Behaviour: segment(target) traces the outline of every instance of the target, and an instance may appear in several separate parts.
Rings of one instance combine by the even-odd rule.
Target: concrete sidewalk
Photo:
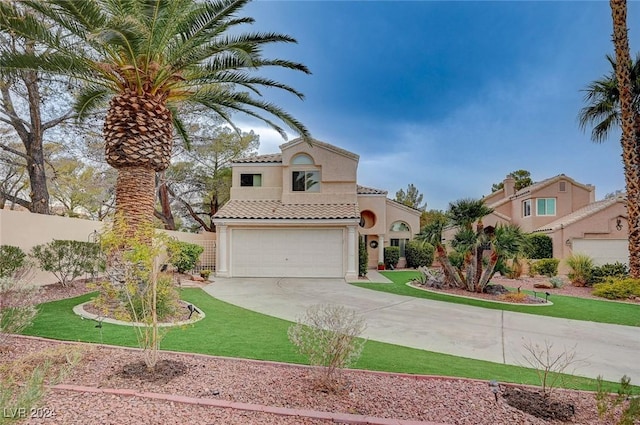
[[[366,318],[367,326],[365,336],[370,339],[420,349],[506,364],[523,365],[524,344],[532,343],[544,345],[546,341],[553,343],[553,353],[576,349],[577,357],[584,360],[565,372],[594,378],[601,374],[606,380],[617,381],[625,374],[636,384],[640,383],[640,328],[554,318],[473,307],[391,294],[359,288],[338,279],[265,278],[216,278],[203,289],[216,298],[235,305],[269,315],[293,321],[302,316],[310,305],[327,303],[343,305],[359,312]]]

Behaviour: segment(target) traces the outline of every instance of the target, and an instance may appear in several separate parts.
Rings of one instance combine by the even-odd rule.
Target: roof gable
[[[328,143],[313,139],[310,146],[312,148],[319,148],[333,152],[353,160],[358,161],[359,159],[359,155],[353,153]],[[282,152],[288,149],[301,144],[307,144],[307,142],[301,138],[298,138],[283,144],[279,146]]]
[[[554,231],[562,228],[582,220],[608,208],[613,205],[620,202],[626,204],[626,196],[617,196],[619,197],[610,198],[588,204],[588,205],[572,213],[562,217],[533,231],[538,232]]]

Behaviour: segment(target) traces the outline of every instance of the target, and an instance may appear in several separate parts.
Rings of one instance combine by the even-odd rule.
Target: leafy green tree
[[[422,211],[426,210],[426,203],[423,203],[423,194],[420,194],[419,190],[412,184],[409,184],[406,191],[402,189],[396,192],[396,196],[395,200],[400,203],[406,206]]]
[[[529,186],[530,186],[534,183],[531,178],[531,174],[528,170],[519,169],[521,170],[516,170],[508,174],[513,177],[515,181],[515,190],[517,191]],[[492,192],[495,192],[499,190],[502,190],[504,186],[504,182],[500,182],[492,185]]]
[[[416,235],[416,239],[427,242],[435,247],[435,246],[441,242],[443,229],[449,224],[449,218],[447,214],[440,210],[430,210],[422,212],[420,219],[421,229],[420,233]]]
[[[263,50],[275,44],[296,42],[292,37],[277,33],[242,32],[244,25],[254,23],[253,19],[239,14],[249,0],[84,0],[0,2],[0,32],[14,35],[18,43],[35,47],[27,52],[3,49],[0,55],[0,74],[7,78],[17,78],[25,69],[52,75],[62,75],[85,83],[76,98],[74,108],[80,120],[109,102],[104,129],[106,161],[119,172],[116,187],[116,207],[132,233],[140,225],[151,222],[154,214],[156,173],[169,167],[175,129],[180,137],[188,142],[188,135],[180,116],[181,106],[192,105],[211,110],[232,126],[231,113],[240,112],[261,120],[286,138],[285,130],[272,119],[278,120],[308,141],[311,137],[305,126],[284,110],[261,97],[262,89],[275,88],[302,98],[303,94],[286,84],[258,75],[257,71],[272,67],[310,73],[304,65],[289,60],[265,58]]]

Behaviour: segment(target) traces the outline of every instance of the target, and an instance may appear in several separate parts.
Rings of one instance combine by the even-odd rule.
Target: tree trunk
[[[155,209],[155,172],[153,169],[144,167],[125,167],[117,170],[118,174],[116,185],[116,214],[122,218],[127,227],[126,231],[129,235],[133,235],[142,226],[151,224]]]
[[[46,182],[46,173],[44,167],[45,162],[41,134],[37,141],[32,140],[37,136],[30,132],[28,143],[24,143],[27,150],[27,167],[31,189],[30,195],[31,201],[31,212],[39,214],[50,214],[49,199],[49,195]]]
[[[445,248],[440,244],[436,244],[436,250],[437,258],[443,268],[444,273],[447,280],[453,283],[457,287],[464,288],[465,286],[463,281],[458,273],[451,264],[447,255]]]
[[[155,211],[155,216],[159,218],[163,221],[165,229],[168,230],[176,230],[175,220],[171,209],[171,205],[169,197],[169,192],[166,181],[165,175],[165,171],[163,171],[158,173],[158,196],[160,203],[161,208],[161,212]]]
[[[612,11],[613,29],[613,39],[616,55],[616,77],[618,82],[621,113],[621,123],[622,133],[621,140],[627,197],[627,206],[629,230],[629,256],[630,275],[635,278],[640,278],[640,210],[640,160],[635,144],[635,134],[633,102],[630,77],[630,66],[631,62],[627,26],[627,0],[610,0],[610,6]]]

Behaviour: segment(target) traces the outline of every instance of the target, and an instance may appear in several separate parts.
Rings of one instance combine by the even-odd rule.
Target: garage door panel
[[[343,233],[341,229],[233,229],[232,234],[231,261],[232,275],[242,277],[343,277]]]
[[[595,264],[600,265],[618,262],[628,264],[629,253],[628,248],[628,240],[620,239],[572,239],[572,252],[585,254],[593,258]]]

